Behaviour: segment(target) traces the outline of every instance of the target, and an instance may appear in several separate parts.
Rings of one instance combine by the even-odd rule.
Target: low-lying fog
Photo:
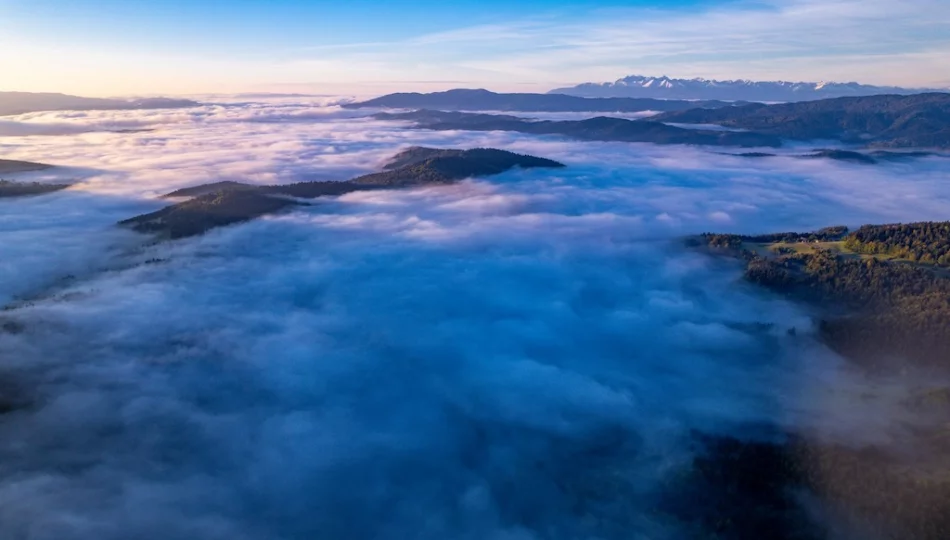
[[[688,252],[677,238],[705,231],[769,231],[904,220],[945,219],[950,200],[946,161],[936,157],[875,166],[786,158],[751,160],[694,148],[541,139],[506,133],[427,132],[369,119],[324,102],[293,104],[282,101],[171,111],[31,114],[4,120],[0,156],[69,166],[17,178],[78,181],[72,189],[41,197],[0,200],[0,305],[0,395],[16,407],[0,417],[0,522],[9,539],[95,539],[498,538],[677,538],[677,526],[651,510],[666,475],[689,461],[691,431],[740,434],[749,423],[771,423],[851,440],[882,436],[890,429],[886,403],[852,410],[846,397],[861,384],[836,357],[809,339],[810,318],[799,308],[742,283],[737,264]],[[379,169],[389,156],[409,145],[501,148],[564,161],[568,169],[519,171],[444,187],[353,194],[185,241],[156,244],[113,223],[165,205],[155,197],[178,188],[222,179],[264,184],[344,178]],[[111,134],[113,125],[152,131]]]

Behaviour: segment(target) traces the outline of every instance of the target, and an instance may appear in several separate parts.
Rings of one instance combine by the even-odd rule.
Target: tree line
[[[844,247],[857,253],[897,257],[920,263],[950,266],[950,222],[923,222],[919,223],[882,225],[865,225],[844,238]]]

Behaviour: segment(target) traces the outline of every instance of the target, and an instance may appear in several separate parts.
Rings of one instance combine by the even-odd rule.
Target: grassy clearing
[[[763,257],[773,257],[790,254],[811,254],[817,251],[831,251],[840,255],[848,255],[857,256],[859,255],[846,249],[842,241],[824,242],[802,242],[790,242],[756,243],[746,242],[743,247],[752,251]]]
[[[884,262],[898,262],[933,272],[944,278],[950,278],[950,269],[942,268],[932,264],[918,262],[888,254],[863,254],[855,252],[846,248],[843,241],[829,241],[827,242],[790,242],[756,243],[747,242],[743,244],[744,248],[754,252],[760,256],[768,258],[774,258],[784,255],[814,254],[818,251],[830,251],[840,257],[865,260],[874,259]]]

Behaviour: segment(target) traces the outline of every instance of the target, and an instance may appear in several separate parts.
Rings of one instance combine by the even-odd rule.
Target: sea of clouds
[[[0,416],[0,521],[6,538],[35,540],[375,538],[390,539],[678,538],[677,524],[653,510],[665,481],[690,463],[694,432],[744,435],[750,425],[775,425],[855,444],[891,437],[899,428],[887,391],[868,399],[865,379],[811,338],[811,317],[803,308],[743,284],[739,265],[686,250],[681,237],[706,231],[761,232],[948,217],[950,162],[935,157],[875,166],[782,157],[756,161],[697,148],[569,141],[505,133],[427,132],[340,108],[330,99],[219,103],[185,110],[29,114],[0,122],[0,158],[39,161],[61,167],[15,178],[77,183],[69,190],[34,198],[0,200],[0,366],[0,395],[14,410]],[[447,186],[352,194],[182,241],[161,243],[115,226],[116,221],[165,206],[159,194],[220,179],[262,184],[344,179],[380,169],[391,155],[410,145],[501,148],[561,160],[567,169],[519,171]]]

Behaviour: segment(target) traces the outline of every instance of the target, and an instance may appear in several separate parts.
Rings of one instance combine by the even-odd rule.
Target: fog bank
[[[749,436],[748,425],[775,425],[859,445],[903,430],[890,401],[874,398],[852,406],[867,382],[814,340],[811,317],[801,308],[742,283],[738,264],[686,251],[679,237],[709,230],[747,232],[806,229],[834,224],[944,218],[950,195],[944,161],[938,158],[870,167],[826,161],[775,158],[766,164],[698,149],[537,139],[504,133],[433,133],[364,118],[338,108],[281,102],[205,106],[195,110],[32,115],[28,121],[83,125],[122,121],[148,125],[152,132],[0,137],[5,157],[67,165],[79,184],[52,196],[0,201],[0,303],[13,308],[0,313],[0,393],[11,412],[0,415],[0,524],[12,539],[86,539],[499,538],[679,538],[679,524],[655,510],[658,493],[692,459],[694,432]],[[564,161],[565,171],[518,171],[444,187],[357,193],[184,241],[157,244],[112,224],[162,204],[155,196],[178,188],[221,179],[264,184],[349,177],[376,169],[399,148],[417,144],[452,147],[491,146]]]

